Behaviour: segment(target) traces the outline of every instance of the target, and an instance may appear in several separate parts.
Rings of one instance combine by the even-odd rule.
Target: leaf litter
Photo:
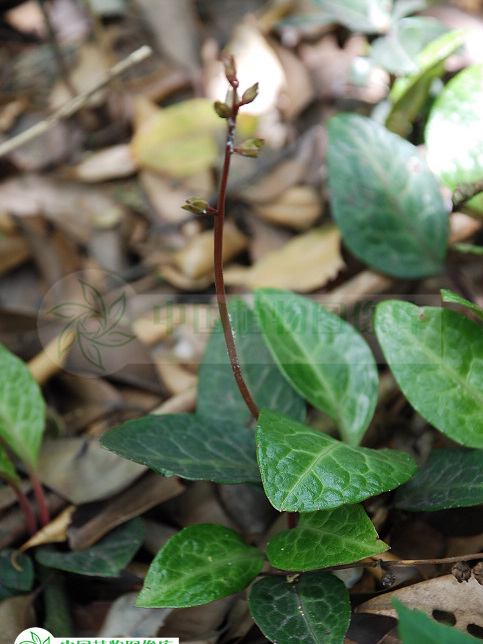
[[[265,137],[267,150],[256,160],[236,162],[229,182],[225,264],[230,292],[247,295],[254,286],[287,288],[342,307],[349,320],[357,318],[356,302],[380,294],[420,294],[451,286],[438,276],[410,285],[367,269],[347,251],[327,213],[326,122],[330,116],[346,109],[366,114],[389,94],[389,77],[381,69],[372,70],[363,83],[353,80],[354,65],[364,56],[369,40],[314,20],[315,8],[304,1],[283,3],[165,0],[162,15],[146,0],[107,3],[55,0],[47,6],[55,39],[49,35],[44,18],[33,2],[19,3],[11,12],[1,9],[5,34],[0,45],[0,144],[47,118],[75,95],[94,86],[105,72],[143,43],[150,43],[155,53],[102,87],[65,120],[60,118],[48,132],[1,157],[0,172],[0,342],[28,362],[44,353],[45,345],[59,337],[64,327],[47,312],[65,301],[85,304],[79,283],[67,277],[91,275],[90,284],[109,307],[124,292],[128,293],[117,331],[138,336],[113,352],[99,342],[98,327],[82,326],[88,344],[69,348],[63,365],[56,356],[35,372],[48,403],[46,441],[41,454],[41,478],[50,490],[47,496],[57,532],[52,540],[65,540],[73,553],[97,543],[115,527],[144,516],[150,537],[120,578],[106,584],[96,579],[68,591],[71,635],[136,635],[139,615],[132,602],[160,542],[153,538],[198,523],[215,522],[241,533],[251,544],[267,542],[274,519],[273,507],[258,502],[256,490],[162,478],[96,447],[100,436],[108,429],[145,414],[193,411],[198,367],[213,323],[212,224],[207,217],[194,220],[180,207],[193,193],[213,201],[224,126],[211,110],[211,100],[224,100],[219,52],[224,45],[237,56],[243,88],[259,81],[263,93],[240,120],[240,135]],[[400,558],[455,556],[481,546],[483,527],[469,507],[423,515],[424,531],[413,517],[395,511],[384,496],[366,502],[370,518],[386,517],[377,530]],[[141,634],[181,637],[185,642],[263,641],[247,614],[246,598],[240,596],[154,616]],[[364,446],[403,448],[413,454],[437,447],[442,438],[406,407],[401,414],[401,401],[395,385],[379,396],[385,427],[370,426]],[[453,576],[438,577],[390,591],[413,607],[455,613],[457,628],[480,622],[476,580],[466,601]],[[22,629],[42,625],[30,594],[0,601],[3,642],[12,641]],[[1,487],[1,548],[20,547],[27,535],[14,497]],[[482,30],[481,3],[454,2],[452,8],[433,6],[427,12],[455,29],[470,24]],[[473,241],[481,225],[457,212],[451,218],[451,241]],[[366,571],[350,590],[355,603],[380,592],[380,580]],[[395,615],[387,593],[363,604],[360,610],[377,615]],[[466,259],[460,261],[472,286],[483,278],[481,268]],[[352,641],[362,641],[363,623],[354,618],[349,634]],[[473,38],[472,59],[461,64],[480,62]],[[327,422],[310,409],[314,422]],[[125,615],[120,601],[134,609]],[[397,538],[403,523],[406,541]],[[71,586],[69,572],[63,572],[63,580]]]

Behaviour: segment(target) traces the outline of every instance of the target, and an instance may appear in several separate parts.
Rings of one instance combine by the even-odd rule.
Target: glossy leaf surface
[[[329,121],[328,163],[333,213],[345,243],[354,254],[367,264],[388,275],[411,278],[422,277],[440,272],[446,254],[448,231],[448,215],[437,182],[416,147],[370,119],[354,114],[339,114]]]
[[[418,307],[408,302],[398,301],[385,301],[377,306],[375,318],[375,330],[387,361],[395,378],[409,402],[426,420],[453,440],[468,447],[483,447],[483,335],[481,325],[452,310],[430,307]]]
[[[272,576],[256,581],[251,590],[249,600],[250,611],[263,634],[271,641],[284,644],[342,644],[350,621],[350,608],[348,592],[343,582],[329,573],[317,572],[303,575],[293,580],[286,577]]]
[[[444,302],[459,304],[468,308],[474,312],[479,318],[483,320],[483,309],[479,306],[457,294],[447,289],[441,289],[441,295]]]
[[[349,324],[337,316],[327,311],[306,297],[273,289],[255,290],[255,306],[262,330],[268,345],[279,363],[281,369],[297,391],[316,407],[324,411],[335,421],[344,440],[353,446],[359,443],[372,417],[377,400],[378,374],[373,356],[363,337]]]
[[[260,482],[260,475],[256,457],[255,433],[253,429],[215,418],[206,418],[193,414],[169,414],[165,415],[149,415],[123,424],[110,431],[101,438],[101,445],[123,457],[145,465],[165,476],[177,475],[190,480],[209,480],[221,483]]]
[[[349,446],[286,416],[267,410],[262,410],[258,422],[257,436],[258,456],[265,491],[272,505],[279,510],[309,512],[316,510],[336,508],[344,504],[353,504],[380,493],[397,487],[408,480],[417,468],[416,463],[407,453],[387,449],[377,450]]]
[[[298,525],[293,529],[283,531],[275,535],[267,545],[267,555],[270,562],[276,568],[296,571],[313,570],[330,566],[353,562],[386,551],[389,547],[379,539],[372,523],[360,505],[347,505],[335,509],[300,514]]]
[[[410,481],[397,490],[395,498],[396,507],[407,510],[416,511],[429,511],[457,507],[473,506],[483,503],[483,451],[477,450],[443,448],[433,450],[429,455],[427,460]]]
[[[186,527],[170,539],[158,553],[151,564],[142,590],[136,602],[137,606],[174,608],[201,605],[242,590],[256,577],[262,568],[264,557],[259,550],[246,544],[238,534],[227,528],[213,524],[199,524]]]
[[[45,420],[45,404],[39,387],[32,376],[26,364],[0,344],[0,370],[2,375],[0,389],[0,435],[10,448],[23,460],[28,464],[34,466],[36,462],[43,435]]]
[[[429,166],[447,187],[454,189],[458,184],[479,180],[483,175],[483,124],[481,118],[483,107],[483,64],[478,64],[467,68],[455,76],[445,87],[434,103],[426,127],[425,136]],[[471,199],[468,203],[479,210],[483,210],[483,198],[481,194]]]
[[[35,556],[37,561],[45,566],[84,575],[114,577],[128,564],[142,543],[144,534],[144,525],[141,519],[137,518],[116,528],[88,549],[80,551],[62,552],[49,546],[38,549]]]
[[[244,379],[257,406],[276,409],[302,421],[306,414],[305,403],[283,377],[267,348],[253,312],[243,301],[237,299],[229,303],[229,311],[235,335],[237,351]],[[223,418],[232,422],[243,424],[249,421],[251,416],[237,386],[228,357],[221,324],[218,323],[209,339],[199,372],[197,413],[211,418]]]

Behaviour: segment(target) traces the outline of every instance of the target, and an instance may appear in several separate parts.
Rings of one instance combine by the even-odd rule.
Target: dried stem
[[[223,234],[227,185],[230,166],[231,156],[234,152],[234,140],[237,114],[240,107],[237,96],[238,81],[234,78],[228,78],[233,91],[233,95],[230,115],[227,119],[227,131],[224,160],[218,195],[217,208],[214,217],[214,274],[218,308],[229,358],[233,373],[240,392],[253,417],[258,418],[259,411],[249,392],[242,375],[235,345],[233,332],[227,305],[223,269]]]

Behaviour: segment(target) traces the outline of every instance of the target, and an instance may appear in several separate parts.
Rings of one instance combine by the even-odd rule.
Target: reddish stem
[[[235,133],[236,119],[240,105],[237,101],[237,94],[238,80],[229,80],[233,90],[233,98],[230,116],[227,120],[227,133],[224,160],[218,196],[217,209],[214,219],[214,274],[218,308],[231,367],[239,390],[249,410],[254,417],[258,419],[259,411],[249,392],[242,375],[235,345],[232,327],[228,311],[223,272],[223,235],[226,194],[231,157],[234,151],[233,146]]]
[[[30,467],[29,471],[29,475],[32,483],[33,489],[37,504],[38,508],[39,516],[41,524],[44,528],[50,521],[50,514],[47,505],[44,491],[40,481],[34,469]]]
[[[24,515],[28,530],[31,536],[35,534],[37,530],[37,524],[36,519],[28,501],[27,498],[21,489],[14,482],[10,481],[9,482],[16,495],[21,509]]]

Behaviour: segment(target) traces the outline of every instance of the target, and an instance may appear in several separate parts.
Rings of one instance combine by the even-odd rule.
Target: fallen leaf
[[[67,168],[64,172],[64,176],[69,179],[75,179],[87,182],[100,182],[108,180],[127,177],[135,173],[137,168],[131,153],[131,149],[129,144],[119,144],[95,152],[88,155],[86,159],[76,166],[71,168]]]
[[[314,187],[299,185],[288,188],[277,199],[266,204],[253,205],[253,209],[256,214],[265,220],[272,223],[280,225],[288,226],[297,230],[305,230],[311,227],[321,216],[323,211],[321,199]]]
[[[391,599],[396,598],[409,608],[423,611],[430,617],[434,617],[435,611],[454,615],[456,629],[467,632],[467,625],[474,624],[483,629],[483,617],[481,609],[483,602],[483,589],[473,577],[466,583],[460,584],[453,575],[445,575],[377,596],[359,606],[357,612],[389,616],[397,618],[397,611],[392,607]]]
[[[157,505],[180,495],[185,489],[184,484],[175,476],[167,478],[153,472],[149,472],[138,481],[132,484],[122,492],[104,502],[80,506],[73,514],[73,520],[68,530],[69,544],[72,550],[81,550],[87,548],[115,527],[130,519],[141,515]]]
[[[198,279],[211,274],[214,268],[214,259],[213,255],[214,243],[213,231],[207,230],[189,240],[185,248],[173,254],[172,259],[176,267],[181,270],[184,274],[193,279]],[[223,261],[226,263],[248,247],[249,239],[240,231],[236,227],[232,222],[228,221],[224,224],[223,239]]]
[[[26,595],[19,595],[6,599],[0,603],[0,623],[2,627],[0,635],[0,644],[12,644],[20,633],[28,628],[38,626],[33,606],[36,593]]]
[[[155,637],[163,624],[167,616],[171,613],[173,609],[148,609],[135,606],[135,601],[137,597],[138,593],[127,593],[119,597],[113,602],[103,623],[96,637],[104,637],[108,638],[117,637],[127,637],[131,638],[150,637]]]
[[[103,499],[112,495],[127,486],[135,480],[147,469],[143,466],[121,458],[101,447],[97,440],[84,438],[66,438],[43,442],[38,462],[38,475],[42,482],[72,503],[78,504]]]
[[[51,543],[61,543],[67,541],[67,528],[71,521],[71,516],[76,506],[71,505],[63,510],[58,516],[35,534],[16,551],[14,557],[14,561],[18,554],[24,552],[30,548]]]
[[[269,253],[252,266],[248,268],[229,267],[225,271],[225,283],[231,285],[242,285],[247,288],[270,287],[293,290],[300,292],[308,292],[321,287],[336,276],[339,271],[345,266],[340,251],[340,231],[334,226],[330,225],[323,228],[314,229],[306,233],[298,235],[278,250]]]
[[[213,167],[216,163],[219,156],[216,133],[224,130],[226,124],[216,114],[209,99],[198,98],[184,101],[160,110],[139,127],[132,138],[131,145],[133,158],[140,166],[152,169],[174,177],[183,177]]]

